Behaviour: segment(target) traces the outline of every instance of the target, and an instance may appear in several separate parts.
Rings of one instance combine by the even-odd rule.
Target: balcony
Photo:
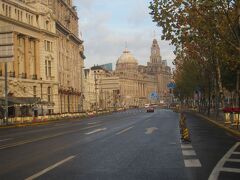
[[[19,78],[26,79],[27,78],[27,74],[25,73],[21,73],[20,75],[19,73]]]
[[[37,80],[37,75],[35,74],[31,76],[32,78],[32,80]]]
[[[9,77],[15,77],[15,72],[11,72],[11,71],[7,74],[9,74]]]

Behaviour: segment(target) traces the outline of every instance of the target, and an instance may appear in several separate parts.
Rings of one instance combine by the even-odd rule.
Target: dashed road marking
[[[11,140],[14,138],[7,138],[9,139],[4,139],[0,140],[0,142]]]
[[[123,129],[123,130],[118,132],[118,133],[115,134],[118,135],[119,135],[127,131],[128,131],[134,127],[135,126],[130,126],[132,127],[129,127],[125,129]]]
[[[193,148],[191,144],[181,144],[181,148],[184,149],[192,149]]]
[[[193,150],[182,150],[182,154],[185,156],[196,156],[196,152]]]
[[[184,157],[184,163],[185,167],[190,168],[194,168],[198,167],[196,168],[202,167],[201,163],[199,159],[195,158],[197,155],[193,148],[194,147],[190,144],[181,144],[182,153]],[[191,158],[191,159],[189,158],[190,156]]]
[[[201,167],[201,163],[200,163],[199,159],[185,159],[184,161],[185,167]]]
[[[26,180],[32,180],[37,178],[46,173],[59,166],[67,162],[68,161],[73,160],[71,159],[75,158],[75,156],[69,156],[69,157],[59,162],[54,164],[54,165],[47,167],[49,168],[44,169],[41,171],[25,179]]]
[[[84,134],[89,135],[102,131],[105,131],[107,129],[105,128],[98,128],[100,129],[96,129],[90,132]]]
[[[102,124],[96,124],[98,125],[93,125],[88,127],[75,130],[71,130],[59,133],[53,134],[54,135],[43,136],[38,138],[26,140],[12,143],[7,144],[0,146],[0,150],[14,147],[22,145],[31,143],[39,141],[48,139],[53,138],[64,135],[72,133],[78,132],[82,130],[85,130],[100,126]]]
[[[234,168],[228,168],[224,167],[225,162],[232,161],[237,161],[237,163],[239,159],[235,159],[231,158],[230,160],[230,158],[232,154],[240,154],[240,152],[234,152],[240,144],[240,142],[238,142],[232,147],[231,148],[223,157],[222,157],[214,168],[209,177],[208,180],[217,180],[219,178],[220,172],[227,172],[240,173],[240,169]]]

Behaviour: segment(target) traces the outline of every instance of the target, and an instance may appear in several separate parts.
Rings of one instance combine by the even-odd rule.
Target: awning
[[[41,102],[41,98],[37,97],[8,97],[8,104],[9,106],[14,105],[27,105],[40,104],[44,104],[47,102]],[[0,97],[0,105],[5,105],[5,97]]]

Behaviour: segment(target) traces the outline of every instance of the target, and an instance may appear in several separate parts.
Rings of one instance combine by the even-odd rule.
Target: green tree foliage
[[[232,92],[236,86],[236,74],[240,69],[240,0],[156,0],[152,0],[150,3],[151,14],[154,22],[161,27],[163,32],[162,39],[165,40],[169,40],[176,48],[175,50],[176,58],[174,62],[176,66],[175,80],[177,85],[177,91],[182,94],[183,97],[187,96],[191,96],[196,87],[201,87],[202,91],[210,98],[211,94],[217,92],[215,95],[221,99],[223,105],[223,89],[227,89]],[[215,91],[212,91],[214,87]]]

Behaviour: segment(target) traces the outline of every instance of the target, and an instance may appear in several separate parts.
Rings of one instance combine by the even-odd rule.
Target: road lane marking
[[[224,165],[226,161],[228,161],[230,157],[232,154],[236,154],[237,153],[233,151],[240,145],[240,142],[237,142],[236,144],[232,146],[228,152],[222,157],[212,171],[208,179],[209,180],[217,180],[221,171],[225,171],[230,172],[231,169],[232,170],[233,170],[233,168],[223,168]],[[233,171],[231,171],[232,173]]]
[[[222,168],[221,169],[220,171],[228,172],[239,173],[240,173],[240,169],[236,168],[224,168],[226,167]]]
[[[13,143],[7,144],[0,146],[0,150],[6,149],[9,148],[18,146],[31,143],[39,141],[48,139],[56,137],[63,135],[69,134],[71,133],[78,132],[82,130],[86,130],[100,126],[102,124],[99,124],[91,126],[88,127],[75,130],[72,130],[59,133],[47,136],[44,136],[39,138],[27,140],[17,142]]]
[[[105,128],[99,128],[101,129],[96,129],[90,132],[84,134],[89,135],[102,131],[105,131],[107,129]]]
[[[146,128],[145,134],[149,135],[150,134],[151,134],[155,131],[159,129],[155,127],[149,127],[151,128]]]
[[[232,154],[240,154],[240,152],[232,152]]]
[[[100,123],[102,122],[90,122],[87,124],[91,125]]]
[[[0,142],[11,140],[14,138],[7,138],[9,139],[4,139],[0,140]]]
[[[184,161],[185,167],[201,167],[202,166],[199,160],[200,159],[185,159]]]
[[[118,133],[115,134],[118,135],[119,135],[133,128],[135,126],[130,126],[132,127],[129,127],[125,129],[123,129],[123,130],[118,132]]]
[[[193,148],[192,145],[188,144],[181,144],[181,148],[184,149],[192,149]]]
[[[240,162],[240,159],[228,159],[225,161],[230,162]]]
[[[71,159],[75,158],[75,156],[71,156],[53,165],[48,167],[49,168],[44,169],[41,171],[25,179],[26,180],[32,180],[37,178],[46,173],[59,166],[67,162],[68,161],[73,160]]]
[[[185,156],[196,156],[196,152],[193,150],[182,150],[182,154]]]

